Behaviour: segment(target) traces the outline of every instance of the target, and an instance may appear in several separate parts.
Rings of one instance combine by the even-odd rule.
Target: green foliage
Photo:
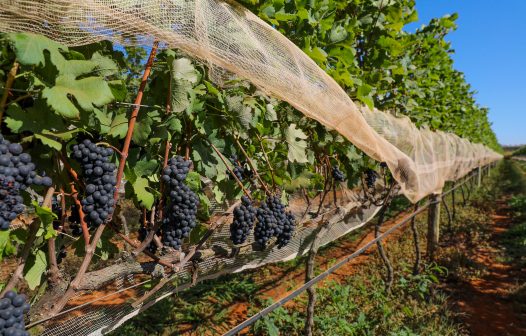
[[[487,118],[488,109],[476,104],[473,91],[461,72],[454,69],[451,55],[454,51],[445,38],[447,34],[456,28],[456,14],[434,19],[413,34],[402,30],[406,24],[416,21],[418,17],[413,0],[379,1],[354,1],[332,0],[315,2],[305,1],[241,0],[241,2],[261,18],[271,24],[296,44],[347,91],[351,97],[367,105],[407,115],[419,126],[426,125],[432,129],[452,132],[476,142],[484,143],[497,150],[499,146]]]

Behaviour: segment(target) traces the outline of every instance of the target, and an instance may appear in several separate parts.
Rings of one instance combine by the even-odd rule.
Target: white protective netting
[[[406,118],[396,118],[388,114],[357,106],[339,85],[288,39],[249,11],[236,3],[216,0],[43,0],[37,1],[15,0],[3,0],[0,10],[0,30],[7,32],[31,32],[45,35],[52,39],[71,46],[87,44],[107,39],[123,44],[150,45],[157,39],[169,47],[178,48],[208,63],[212,68],[223,69],[249,80],[270,95],[288,102],[307,116],[340,133],[369,156],[377,160],[386,162],[407,197],[414,202],[431,193],[440,191],[447,180],[453,180],[464,175],[472,169],[499,159],[500,155],[480,144],[473,144],[454,135],[418,129]]]

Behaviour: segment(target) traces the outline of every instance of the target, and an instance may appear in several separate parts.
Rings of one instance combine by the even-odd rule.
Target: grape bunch
[[[29,336],[29,333],[25,331],[24,318],[24,314],[29,313],[30,306],[26,301],[26,296],[22,294],[17,294],[13,291],[8,291],[0,301],[0,335],[7,336]]]
[[[72,157],[80,163],[84,180],[86,186],[84,196],[81,202],[86,222],[91,227],[96,227],[102,224],[110,217],[114,209],[114,195],[116,183],[115,170],[116,172],[116,165],[110,161],[113,151],[112,149],[99,146],[87,138],[79,144],[73,146]]]
[[[256,213],[257,221],[254,231],[254,235],[255,241],[259,244],[264,247],[267,243],[274,235],[275,229],[277,226],[277,221],[269,207],[266,202],[261,204]]]
[[[238,155],[232,154],[230,158],[229,159],[233,165],[234,167],[232,171],[236,178],[237,177],[241,182],[244,178],[245,170],[243,166],[239,164],[237,156]]]
[[[141,227],[138,231],[138,238],[140,242],[142,242],[146,239],[148,234],[148,230],[145,227]],[[146,248],[150,253],[155,254],[157,250],[157,246],[152,240]]]
[[[346,178],[343,172],[341,171],[340,170],[338,166],[333,166],[332,169],[332,175],[333,179],[337,182],[344,182]]]
[[[237,206],[234,210],[234,218],[232,223],[230,227],[231,237],[232,242],[237,245],[245,242],[247,238],[253,227],[256,217],[257,211],[253,206],[251,200],[246,196],[242,196],[241,201],[241,205]]]
[[[277,236],[277,244],[278,248],[284,247],[291,240],[295,227],[295,219],[291,212],[285,212],[286,207],[285,207],[277,196],[269,196],[263,204],[257,209],[257,216],[258,222],[254,231],[255,240],[261,245],[264,246],[273,236]]]
[[[368,188],[373,188],[375,183],[378,176],[378,175],[375,171],[371,169],[367,169],[365,173],[365,181]]]
[[[0,133],[0,230],[5,230],[9,229],[11,221],[24,211],[23,199],[20,192],[26,189],[31,184],[39,186],[51,187],[52,183],[51,178],[46,176],[42,177],[37,175],[35,171],[35,166],[29,154],[23,152],[22,146],[17,143],[12,143],[5,139]]]
[[[167,202],[164,213],[162,228],[164,245],[178,250],[182,246],[183,239],[189,236],[191,231],[196,225],[196,217],[199,200],[197,196],[184,182],[189,171],[190,171],[191,161],[185,160],[180,156],[169,159],[168,166],[163,169],[161,177],[166,186]]]

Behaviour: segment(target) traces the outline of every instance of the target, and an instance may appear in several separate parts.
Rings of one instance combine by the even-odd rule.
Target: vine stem
[[[100,145],[111,148],[112,149],[122,157],[123,153],[119,149],[112,145],[106,142],[99,142],[97,143],[96,144],[96,145]]]
[[[242,190],[249,199],[252,200],[252,198],[250,194],[246,189],[243,184],[234,173],[232,169],[230,167],[228,163],[222,154],[217,148],[214,144],[207,139],[205,139],[220,158],[230,173],[234,178]]]
[[[258,133],[256,135],[260,144],[261,149],[264,155],[265,160],[269,169],[271,174],[272,182],[273,189],[274,189],[276,184],[275,183],[274,170],[270,163],[269,159],[263,145],[263,140]]]
[[[1,298],[8,291],[12,290],[23,277],[23,271],[25,267],[27,259],[31,251],[31,248],[36,238],[36,235],[40,227],[41,222],[39,219],[35,219],[32,223],[30,227],[29,232],[25,244],[18,260],[18,265],[8,283],[0,294]],[[51,204],[55,189],[52,187],[47,190],[47,191],[42,204],[43,207],[51,208]]]
[[[117,176],[114,196],[115,204],[119,197],[119,191],[123,175],[129,148],[131,144],[132,137],[143,96],[144,91],[156,55],[159,42],[156,40],[153,45],[144,71],[138,93],[134,103],[135,107],[130,116],[128,124],[128,128],[121,154]],[[54,315],[59,313],[78,289],[81,283],[94,255],[97,244],[108,222],[100,224],[93,236],[91,243],[86,245],[85,255],[83,260],[75,277],[71,282],[68,288],[64,294],[53,306],[50,313]],[[120,236],[124,238],[125,234]]]
[[[250,166],[253,171],[268,195],[272,194],[271,193],[259,174],[253,163],[251,159],[246,152],[244,148],[239,141],[237,136],[235,136],[234,139],[237,145],[242,152],[243,154],[246,158]]]
[[[85,220],[85,215],[82,208],[82,205],[78,198],[78,192],[75,186],[75,182],[80,183],[77,172],[74,170],[66,159],[63,153],[60,153],[60,159],[63,163],[68,173],[73,180],[70,184],[71,194],[70,194],[74,202],[77,207],[84,240],[86,247],[90,241],[90,237],[89,230],[87,224]]]
[[[11,89],[15,79],[19,68],[19,63],[15,60],[7,77],[6,82],[4,86],[4,91],[0,100],[0,126],[3,119],[3,116],[5,109],[10,90]]]

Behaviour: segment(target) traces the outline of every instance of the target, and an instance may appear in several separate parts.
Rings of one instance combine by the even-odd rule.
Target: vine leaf
[[[308,161],[306,154],[307,142],[305,141],[308,137],[301,129],[297,129],[296,124],[292,123],[287,129],[285,133],[286,139],[287,144],[288,142],[288,159],[292,162],[307,163]]]
[[[69,74],[58,76],[54,87],[47,87],[43,89],[42,94],[43,98],[47,99],[48,104],[59,114],[67,118],[78,119],[80,116],[80,111],[70,99],[70,97],[74,97],[76,101],[83,110],[91,112],[95,110],[94,106],[101,106],[110,103],[113,99],[113,94],[108,84],[100,77],[90,77],[76,80],[76,76]]]
[[[68,48],[43,36],[29,33],[12,33],[7,36],[12,43],[14,48],[17,60],[22,64],[27,65],[45,65],[45,56],[44,51],[48,51],[50,55],[50,59],[58,68],[65,60],[60,51],[68,51]]]
[[[42,276],[46,270],[48,265],[46,256],[45,252],[41,250],[37,250],[36,254],[31,254],[28,258],[25,269],[25,275],[24,277],[27,282],[29,289],[34,290],[41,282]]]
[[[274,121],[278,120],[278,117],[274,107],[275,106],[269,103],[270,104],[266,104],[266,109],[265,118],[270,121]]]
[[[134,183],[132,184],[135,195],[139,204],[149,210],[151,209],[155,200],[155,196],[146,189],[150,187],[147,179],[143,177],[138,177]]]
[[[172,99],[171,106],[173,112],[178,113],[184,111],[190,106],[191,102],[188,96],[189,93],[192,89],[194,84],[198,82],[200,78],[199,72],[195,68],[191,61],[186,58],[177,58],[179,59],[174,59],[171,65],[172,86],[171,99]]]
[[[117,138],[124,138],[127,132],[128,126],[128,120],[125,114],[116,114],[111,123],[110,128],[108,135]]]
[[[201,181],[200,176],[197,172],[193,171],[191,172],[189,172],[185,180],[185,182],[190,189],[195,192],[198,192],[201,188]]]
[[[20,133],[26,131],[34,133],[40,133],[44,130],[55,130],[59,132],[67,131],[67,129],[62,119],[55,114],[47,112],[50,111],[44,106],[37,106],[28,108],[24,110],[18,104],[11,104],[7,111],[7,116],[5,119],[5,123],[10,130],[15,133]],[[42,109],[47,110],[49,111],[43,111]]]
[[[246,130],[250,128],[252,121],[254,117],[253,112],[251,107],[243,103],[243,96],[227,96],[225,99],[227,107],[234,113],[237,122]]]
[[[139,177],[150,176],[154,174],[158,168],[159,164],[159,162],[155,160],[139,160],[141,161],[137,161],[133,168],[135,175]]]
[[[2,261],[4,257],[16,253],[16,249],[11,243],[10,236],[10,232],[12,231],[7,230],[5,231],[0,231],[0,261]]]
[[[57,232],[53,227],[53,220],[58,219],[57,215],[53,213],[51,209],[47,207],[42,207],[35,201],[33,201],[32,204],[35,209],[35,212],[39,219],[41,224],[37,233],[37,237],[41,237],[43,236],[46,240],[57,236]]]

